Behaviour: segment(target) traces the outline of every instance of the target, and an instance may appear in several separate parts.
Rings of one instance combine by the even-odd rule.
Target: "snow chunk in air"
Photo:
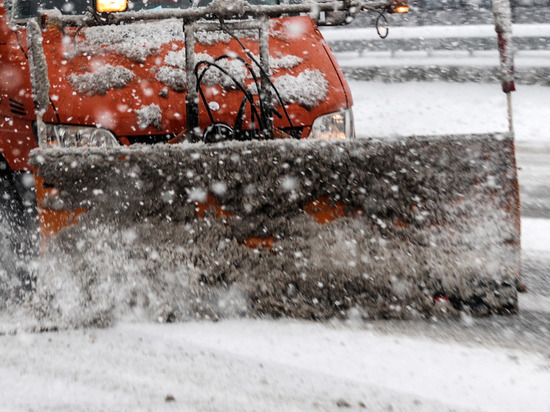
[[[69,82],[76,92],[80,94],[88,94],[90,97],[96,94],[101,95],[105,95],[107,91],[113,88],[124,88],[128,83],[132,81],[135,76],[133,72],[121,66],[115,66],[107,65],[92,73],[87,73],[80,75],[72,74],[68,76]]]

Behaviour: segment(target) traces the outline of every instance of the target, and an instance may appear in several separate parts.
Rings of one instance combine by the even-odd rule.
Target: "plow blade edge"
[[[66,324],[107,324],[126,313],[167,321],[204,317],[259,316],[322,319],[349,316],[351,310],[365,318],[406,318],[455,314],[462,310],[473,314],[508,313],[517,311],[516,283],[520,273],[519,203],[513,139],[505,134],[416,138],[387,142],[364,139],[349,141],[275,141],[226,143],[222,145],[199,144],[139,146],[111,149],[38,149],[33,153],[45,250],[33,306],[43,319]]]

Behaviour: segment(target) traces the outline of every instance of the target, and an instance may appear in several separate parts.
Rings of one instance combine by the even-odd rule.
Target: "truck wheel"
[[[6,163],[0,159],[0,309],[19,303],[29,296],[34,287],[35,275],[31,263],[37,255],[38,226],[36,208],[36,200],[29,202],[29,193],[34,191],[34,187],[25,187],[32,175],[28,174],[18,175],[12,173]]]

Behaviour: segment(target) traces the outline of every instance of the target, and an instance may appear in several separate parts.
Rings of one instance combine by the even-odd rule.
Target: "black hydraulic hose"
[[[207,106],[207,110],[212,121],[214,122],[211,113],[209,106],[207,104],[206,99],[202,90],[201,83],[202,85],[202,79],[206,73],[209,67],[213,66],[217,68],[231,79],[243,93],[245,96],[251,103],[253,106],[253,97],[250,93],[246,91],[243,85],[233,76],[220,66],[214,62],[204,60],[197,63],[195,67],[195,75],[197,78],[197,88],[201,93],[202,98],[203,96],[203,103]],[[198,70],[200,65],[205,64],[209,66],[198,76]]]
[[[77,37],[80,32],[83,28],[82,26],[80,27],[78,27],[74,34],[73,39],[73,49],[76,50],[77,46]]]
[[[17,30],[14,31],[16,38],[17,42],[21,51],[26,59],[28,60],[28,57],[27,53],[23,47],[20,40],[19,35]]]
[[[57,119],[58,123],[61,124],[60,116],[59,115],[56,107],[51,97],[49,97],[49,101],[53,109]]]
[[[244,64],[248,71],[251,75],[254,81],[257,90],[259,90],[259,82],[255,72],[254,71],[252,67],[246,60],[239,56],[235,56],[223,55],[218,57],[213,61],[216,62],[225,59],[229,60],[230,59],[238,60]],[[260,112],[263,112],[264,108],[262,99],[261,98],[259,99],[260,105]],[[235,81],[237,80],[233,79],[231,80]]]
[[[385,14],[377,10],[375,10],[378,14],[375,24],[377,32],[377,33],[381,39],[384,39],[388,37],[389,33],[389,24]],[[383,35],[381,31],[382,27],[383,28],[385,29],[385,33]],[[381,22],[382,19],[382,24]]]
[[[206,61],[201,61],[196,64],[194,73],[197,78],[197,87],[201,92],[201,85],[202,79],[208,69],[208,68],[203,71],[199,77],[198,71],[200,66],[204,64],[210,67],[214,67],[221,71],[224,74],[229,77],[242,92],[249,101],[253,110],[253,112],[259,120],[261,129],[262,131],[265,127],[260,117],[254,104],[253,96],[248,92],[246,90],[242,84],[233,76],[218,64],[214,62],[210,62],[205,60]],[[207,103],[203,93],[201,93],[201,97],[203,97],[203,102],[207,108],[207,111],[210,112],[210,109]]]
[[[235,132],[237,136],[241,136],[242,131],[243,121],[247,101],[246,96],[242,101],[242,102],[237,113],[237,114],[234,125]]]
[[[211,112],[211,110],[209,106],[201,86],[200,83],[197,87],[202,100],[207,110],[207,113],[212,124],[216,123]]]
[[[215,62],[219,61],[223,59],[234,59],[239,61],[243,63],[252,77],[257,90],[261,89],[260,88],[259,82],[255,72],[250,64],[240,56],[235,56],[223,55],[216,58]],[[265,126],[266,121],[265,117],[265,110],[263,100],[259,94],[258,96],[259,100],[261,120]],[[240,108],[237,117],[241,116],[242,117],[244,116],[244,108],[242,104],[241,106],[243,109],[242,114]],[[239,128],[238,132],[240,133],[242,130],[242,119],[241,119]],[[249,99],[245,96],[244,103]],[[253,125],[254,121],[253,116],[251,120]],[[251,110],[251,117],[253,113]],[[251,95],[253,100],[252,93]],[[237,123],[237,119],[235,122]],[[260,126],[262,123],[260,122]],[[258,120],[260,121],[260,118]]]
[[[238,56],[232,56],[224,55],[215,59],[215,61],[218,61],[224,59],[235,59],[242,62],[244,64],[248,71],[251,75],[254,81],[257,90],[259,91],[260,86],[258,80],[258,79],[251,65],[245,60],[242,57]],[[258,95],[259,99],[260,111],[261,115],[264,116],[265,110],[263,100],[259,94]],[[263,117],[262,116],[262,119],[265,125],[265,121]]]
[[[220,24],[221,28],[233,38],[237,41],[243,50],[247,55],[256,65],[268,81],[270,85],[275,92],[280,103],[291,128],[293,137],[299,139],[299,137],[288,113],[279,92],[273,83],[270,79],[268,74],[262,67],[261,65],[244,45],[239,38],[232,33],[226,26],[222,20],[220,20]],[[259,88],[257,93],[260,94]]]

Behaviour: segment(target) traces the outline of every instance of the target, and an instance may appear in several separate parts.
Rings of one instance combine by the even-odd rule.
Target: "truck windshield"
[[[37,16],[40,11],[56,9],[67,15],[78,15],[83,14],[89,9],[94,9],[95,0],[13,0],[13,18],[17,20],[24,19]],[[183,9],[193,7],[205,7],[213,1],[211,0],[160,0],[134,1],[128,0],[127,10],[131,11],[163,9]],[[279,0],[248,0],[249,3],[255,5],[268,5],[279,4]]]

